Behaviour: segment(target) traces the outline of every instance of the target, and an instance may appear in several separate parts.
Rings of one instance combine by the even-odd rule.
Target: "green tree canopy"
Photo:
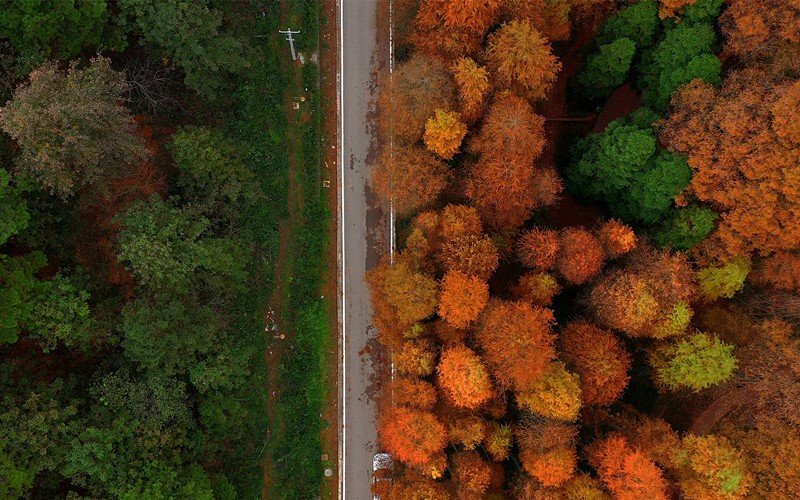
[[[222,291],[232,292],[243,289],[246,275],[245,266],[248,261],[246,250],[235,240],[227,238],[216,238],[208,233],[210,222],[192,207],[177,207],[155,195],[147,202],[136,201],[120,219],[124,228],[119,235],[119,256],[127,265],[142,286],[150,292],[168,294],[185,294],[190,292],[205,291],[211,293]]]
[[[31,311],[31,318],[27,325],[28,332],[32,338],[37,340],[44,352],[52,351],[60,341],[68,348],[87,348],[93,331],[93,323],[88,303],[89,293],[85,290],[73,279],[59,274],[54,279],[40,283],[39,290]]]
[[[56,470],[61,466],[66,457],[66,448],[74,438],[74,427],[70,424],[76,414],[76,407],[72,405],[64,406],[51,396],[62,386],[59,380],[46,393],[32,392],[21,398],[13,396],[20,391],[7,391],[3,397],[0,409],[0,485],[0,498],[23,498],[33,485],[36,475],[45,469]]]
[[[634,56],[636,52],[636,43],[628,38],[620,38],[608,44],[601,45],[598,51],[590,54],[585,65],[576,77],[576,82],[583,95],[593,98],[606,96],[623,83],[627,77]]]
[[[28,81],[17,89],[13,98],[0,115],[0,127],[15,139],[22,149],[16,160],[17,166],[48,190],[64,198],[87,186],[100,191],[113,177],[122,173],[129,166],[146,158],[146,150],[140,138],[134,134],[135,125],[128,111],[119,105],[125,86],[123,74],[112,70],[108,59],[99,57],[92,60],[88,67],[80,69],[74,61],[66,74],[61,72],[56,63],[47,63],[32,72]]]
[[[696,205],[692,205],[674,210],[672,217],[663,223],[653,236],[657,244],[662,247],[669,246],[676,250],[687,250],[705,239],[715,229],[715,221],[718,217],[717,213],[709,208]]]
[[[699,332],[682,339],[661,345],[654,350],[651,355],[651,363],[654,369],[654,376],[657,383],[669,390],[689,389],[696,392],[727,380],[732,375],[738,364],[737,360],[733,355],[734,346],[722,342],[715,336]]]
[[[21,195],[24,191],[24,189],[12,181],[10,174],[4,169],[0,168],[0,245],[4,244],[9,238],[17,234],[28,226],[30,218],[27,203]]]
[[[41,282],[35,277],[35,273],[47,264],[47,258],[40,252],[33,252],[25,256],[11,257],[0,253],[0,342],[11,343],[16,342],[21,328],[31,320],[36,298],[41,288]]]
[[[195,0],[190,2],[179,0],[119,0],[117,4],[119,9],[117,23],[125,29],[141,35],[141,43],[158,55],[167,58],[184,72],[186,85],[205,98],[218,97],[229,76],[237,74],[249,66],[248,55],[251,49],[245,37],[238,36],[226,28],[224,11],[217,8],[208,0]]]
[[[651,50],[644,53],[639,68],[641,75],[641,86],[645,91],[644,98],[647,105],[659,111],[666,111],[671,95],[682,85],[688,83],[697,77],[713,85],[719,85],[721,66],[715,54],[717,39],[713,28],[709,23],[686,23],[679,24],[667,32],[663,40]]]
[[[177,182],[185,201],[199,208],[203,215],[216,223],[228,225],[242,213],[243,209],[254,202],[256,193],[254,176],[241,159],[236,144],[218,132],[199,127],[187,127],[173,134],[169,148],[178,171]]]
[[[573,160],[567,172],[567,179],[575,191],[584,196],[607,203],[613,215],[628,222],[651,224],[658,222],[668,214],[674,198],[691,181],[691,169],[683,158],[657,147],[657,141],[651,128],[641,124],[647,122],[647,113],[640,113],[629,119],[620,119],[610,123],[602,134],[594,134],[578,142],[573,149]]]
[[[635,42],[638,49],[644,49],[651,46],[660,27],[660,22],[658,16],[658,7],[655,0],[643,0],[624,7],[609,18],[599,29],[595,39],[596,45],[605,45],[613,42],[621,38],[627,38]]]
[[[17,72],[23,77],[34,67],[41,64],[50,57],[62,60],[70,59],[78,55],[83,48],[97,46],[102,39],[108,16],[106,0],[17,0],[3,2],[0,12],[0,32],[4,38],[8,38],[17,52]]]

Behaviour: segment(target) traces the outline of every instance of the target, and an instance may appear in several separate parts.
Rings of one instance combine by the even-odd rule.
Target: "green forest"
[[[373,176],[374,189],[398,213],[398,252],[367,273],[379,341],[392,352],[392,378],[383,386],[379,432],[382,448],[395,458],[394,470],[376,472],[372,490],[383,499],[703,499],[790,499],[800,497],[800,363],[800,3],[788,0],[398,0],[394,1],[395,70],[382,78],[378,106],[383,148]]]
[[[329,335],[325,304],[313,300],[324,279],[328,209],[319,191],[319,67],[294,65],[277,29],[288,21],[303,23],[306,35],[297,39],[298,51],[318,52],[319,13],[317,1],[138,0],[6,1],[0,6],[0,362],[0,498],[252,499],[271,494],[265,487],[264,463],[278,464],[268,486],[293,498],[309,498],[319,490],[320,420],[306,416],[320,414],[324,393],[320,352]],[[295,356],[268,371],[264,354],[274,335],[265,329],[265,310],[280,305],[282,327],[298,333]],[[301,119],[288,116],[286,95],[307,88]],[[280,387],[281,401],[267,413],[268,385]],[[288,192],[306,192],[300,214],[292,209]],[[276,267],[281,245],[291,250],[291,260]],[[294,158],[296,186],[289,186],[290,157]],[[279,272],[294,278],[279,289]]]

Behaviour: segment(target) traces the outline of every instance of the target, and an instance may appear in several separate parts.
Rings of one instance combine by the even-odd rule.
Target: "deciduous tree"
[[[546,271],[552,269],[555,265],[559,250],[559,235],[557,231],[549,229],[534,228],[523,232],[517,242],[517,254],[522,264],[527,267],[537,271]]]
[[[590,450],[589,461],[596,469],[600,478],[616,498],[622,500],[638,500],[644,498],[656,500],[667,500],[666,494],[667,484],[660,469],[640,451],[631,447],[625,438],[619,435],[612,435],[593,445]]]
[[[408,377],[397,377],[392,382],[389,392],[391,394],[392,400],[396,405],[428,410],[432,409],[437,400],[435,387],[430,383],[420,379]]]
[[[476,415],[466,415],[468,416],[458,417],[449,422],[448,431],[449,439],[452,444],[457,444],[462,446],[467,450],[472,450],[484,440],[489,430],[486,420]]]
[[[479,65],[472,59],[468,57],[464,57],[457,60],[451,68],[457,86],[461,112],[466,121],[471,122],[478,119],[482,113],[484,104],[491,88],[491,84],[489,80],[489,71],[484,67]]]
[[[723,343],[715,336],[699,332],[685,338],[663,344],[651,352],[650,361],[654,369],[654,379],[660,387],[674,391],[682,389],[688,389],[696,392],[727,380],[731,377],[738,364],[738,360],[733,355],[734,346]]]
[[[522,165],[529,165],[540,155],[545,145],[544,126],[545,121],[543,117],[535,113],[532,107],[523,99],[513,94],[507,93],[494,98],[484,119],[479,133],[472,141],[470,145],[471,150],[481,155],[482,161],[502,160]]]
[[[421,147],[396,145],[385,149],[379,159],[373,174],[373,184],[377,194],[388,204],[390,200],[397,214],[408,215],[434,201],[442,190],[446,187],[448,179],[448,169],[446,164]]]
[[[554,297],[560,293],[561,287],[556,279],[553,275],[546,273],[527,273],[521,277],[516,287],[515,291],[520,300],[529,302],[535,306],[546,307],[550,306]]]
[[[492,396],[493,388],[488,372],[478,356],[470,349],[465,346],[453,346],[443,349],[437,368],[437,380],[439,385],[455,406],[470,409],[476,408],[487,401]]]
[[[487,283],[473,276],[469,276],[458,271],[451,271],[446,273],[442,281],[438,312],[441,317],[457,328],[466,328],[476,319],[487,303],[489,296],[489,289]]]
[[[512,388],[519,391],[531,388],[536,381],[545,374],[549,362],[555,355],[553,347],[554,339],[551,328],[555,320],[551,310],[532,306],[521,302],[508,302],[496,300],[491,301],[484,312],[476,337],[477,344],[484,352],[483,358],[489,366],[502,388]]]
[[[427,120],[425,127],[424,140],[425,144],[429,150],[445,160],[450,160],[454,155],[458,153],[463,139],[467,132],[466,124],[461,121],[461,117],[458,113],[437,109],[432,117]]]
[[[426,376],[432,374],[436,366],[436,351],[433,342],[429,339],[413,339],[404,341],[400,350],[395,352],[394,359],[395,368],[400,374],[404,374],[412,376]]]
[[[483,495],[488,488],[491,478],[491,469],[488,463],[482,459],[478,453],[474,451],[460,451],[453,454],[451,459],[453,475],[461,490],[468,494],[479,495]]]
[[[479,50],[486,31],[496,22],[502,2],[498,0],[467,0],[462,2],[458,0],[425,0],[420,3],[420,7],[415,18],[415,29],[411,39],[417,50],[432,56],[451,58],[473,53]]]
[[[536,100],[543,98],[552,85],[562,65],[552,53],[549,42],[526,20],[512,20],[504,25],[489,37],[487,44],[487,54],[488,66],[495,73],[499,83],[508,87],[517,85],[523,88],[531,99]]]
[[[21,152],[16,161],[19,168],[33,177],[46,189],[64,198],[84,187],[91,187],[99,191],[108,186],[110,179],[146,157],[146,150],[138,136],[134,135],[134,121],[125,108],[118,104],[125,89],[124,75],[113,70],[108,59],[97,56],[86,68],[81,69],[74,61],[65,75],[55,63],[47,63],[33,71],[28,80],[17,89],[12,99],[0,114],[0,125],[20,146]]]
[[[582,404],[582,397],[579,379],[578,375],[568,372],[562,362],[553,362],[548,367],[543,375],[537,379],[526,389],[517,393],[517,402],[523,408],[533,413],[549,418],[570,421],[577,420]]]
[[[444,269],[448,272],[457,271],[463,274],[476,277],[484,281],[488,280],[499,265],[499,256],[497,248],[487,235],[477,236],[468,235],[459,237],[443,245],[439,255],[439,259]]]
[[[743,498],[747,493],[752,482],[752,477],[741,452],[735,448],[727,438],[713,435],[697,436],[689,434],[683,438],[681,448],[676,451],[678,455],[680,486],[686,499],[704,499],[713,498],[726,499]]]
[[[512,429],[508,425],[500,424],[496,422],[491,422],[489,426],[489,431],[484,441],[484,448],[489,455],[494,461],[501,462],[508,458],[513,444],[513,434]]]
[[[428,412],[400,407],[395,407],[386,413],[381,420],[380,431],[380,438],[387,450],[400,460],[410,465],[423,465],[437,452],[443,448],[446,442],[446,432],[444,427],[435,416]]]
[[[575,369],[580,378],[581,391],[585,405],[609,405],[619,398],[627,386],[629,379],[628,372],[631,366],[631,358],[624,345],[613,333],[599,328],[585,321],[569,323],[559,334],[562,355],[566,362]]]
[[[422,54],[415,54],[407,61],[398,65],[394,72],[383,81],[379,98],[380,122],[383,132],[402,144],[411,144],[422,138],[427,120],[431,117],[436,109],[450,110],[455,108],[455,92],[450,73],[444,63],[437,59],[428,57]]]
[[[725,260],[756,250],[765,253],[797,249],[800,220],[793,215],[800,209],[800,194],[797,181],[800,150],[780,137],[775,128],[774,107],[789,86],[758,71],[746,70],[730,73],[719,90],[704,82],[694,82],[682,89],[673,99],[674,110],[666,122],[660,138],[670,149],[686,155],[694,173],[689,188],[692,194],[722,213],[717,230],[703,245],[704,253],[710,258]]]
[[[637,238],[632,228],[615,219],[608,219],[600,228],[596,233],[602,245],[606,255],[611,258],[617,258],[629,252],[635,248],[637,243]]]
[[[562,229],[559,234],[559,249],[555,263],[555,268],[564,279],[571,284],[580,285],[597,275],[601,271],[605,256],[601,242],[588,230],[578,227]]]

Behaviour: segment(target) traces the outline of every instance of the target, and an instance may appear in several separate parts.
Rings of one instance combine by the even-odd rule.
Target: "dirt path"
[[[281,358],[288,355],[285,347],[292,342],[292,332],[285,329],[282,320],[287,283],[291,279],[292,269],[287,263],[292,247],[293,231],[299,223],[298,219],[302,214],[302,190],[296,179],[298,168],[303,168],[298,163],[296,155],[299,140],[296,126],[298,111],[293,109],[293,94],[291,88],[299,87],[302,83],[300,71],[293,71],[294,87],[287,88],[284,93],[284,109],[287,116],[287,128],[286,147],[288,155],[288,196],[287,209],[290,216],[281,223],[279,230],[279,245],[274,274],[274,288],[263,315],[265,334],[272,334],[272,340],[268,345],[263,357],[268,368],[267,385],[269,392],[267,396],[267,416],[269,422],[275,422],[275,410],[276,402],[281,396],[281,389],[279,368]],[[264,483],[262,498],[269,498],[269,489],[271,485],[270,473],[272,466],[270,453],[266,451],[263,457]],[[291,73],[292,66],[299,63],[285,57],[283,61],[284,72]],[[288,4],[284,1],[281,5],[281,21],[285,24],[288,18]],[[267,447],[271,437],[268,428],[265,444]],[[271,431],[278,432],[282,431],[271,426]]]
[[[700,414],[694,419],[689,430],[694,434],[702,435],[711,432],[715,425],[724,417],[734,410],[755,400],[757,395],[751,387],[747,386],[726,393],[715,400]]]

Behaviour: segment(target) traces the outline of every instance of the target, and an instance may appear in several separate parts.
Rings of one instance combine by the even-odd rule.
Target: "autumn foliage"
[[[600,241],[590,232],[585,229],[576,227],[562,230],[559,235],[559,248],[554,267],[567,282],[578,285],[584,283],[599,273],[602,267],[605,255]]]
[[[472,59],[467,56],[456,61],[451,68],[458,90],[458,96],[462,114],[465,119],[470,122],[475,120],[480,116],[485,101],[491,88],[488,70],[484,67],[479,65]]]
[[[476,337],[477,344],[483,351],[485,360],[502,387],[523,390],[530,388],[548,370],[548,362],[556,356],[553,345],[555,339],[551,329],[554,319],[551,310],[532,306],[521,302],[509,302],[494,300],[489,303],[481,320]]]
[[[482,459],[478,453],[473,451],[462,451],[454,454],[452,458],[452,471],[455,480],[465,492],[480,495],[486,491],[489,485],[491,478],[491,469],[488,463]]]
[[[429,410],[433,407],[437,400],[435,387],[430,383],[420,379],[408,377],[397,377],[392,382],[390,390],[392,395],[393,401],[398,405]]]
[[[617,258],[629,252],[635,248],[637,244],[637,238],[632,228],[615,219],[608,219],[600,228],[597,235],[601,242],[606,255],[610,258]]]
[[[519,86],[534,100],[541,99],[550,88],[561,66],[556,57],[552,54],[550,45],[546,38],[526,20],[511,20],[490,36],[487,45],[487,56],[489,68],[496,73],[499,83],[508,87]]]
[[[442,353],[437,368],[437,380],[440,386],[455,406],[471,409],[478,407],[490,398],[493,391],[488,372],[478,356],[471,350],[464,346],[447,347]]]
[[[569,323],[560,333],[561,353],[570,366],[574,367],[579,376],[584,402],[588,405],[609,405],[620,397],[627,386],[629,379],[628,372],[631,365],[631,358],[624,345],[613,333],[599,328],[585,321]]]
[[[441,292],[439,298],[439,315],[454,326],[458,328],[465,328],[476,319],[488,301],[489,295],[488,284],[476,277],[467,275],[458,271],[450,271],[444,277],[441,284]]]
[[[373,177],[373,184],[377,194],[388,204],[390,200],[395,211],[400,214],[407,214],[432,202],[447,185],[448,177],[448,169],[446,164],[427,151],[416,146],[395,146],[384,150],[377,164]]]
[[[447,160],[451,159],[459,150],[462,141],[467,132],[466,124],[461,121],[458,113],[437,109],[432,117],[427,120],[425,128],[424,139],[425,144],[428,149],[440,157]]]
[[[438,452],[444,447],[446,440],[446,432],[444,427],[435,416],[428,412],[401,407],[391,409],[383,418],[381,427],[383,431],[381,435],[382,443],[398,459],[413,465],[422,465],[429,461],[434,453]]]
[[[660,469],[640,451],[630,446],[624,437],[617,435],[612,435],[593,445],[591,450],[590,461],[597,471],[600,478],[617,499],[624,500],[639,500],[644,498],[656,500],[667,500],[666,490],[667,484]]]
[[[554,230],[534,228],[523,232],[517,242],[517,254],[521,263],[525,266],[534,270],[541,271],[546,271],[552,269],[555,264],[558,254],[560,246],[558,236],[558,232]]]

